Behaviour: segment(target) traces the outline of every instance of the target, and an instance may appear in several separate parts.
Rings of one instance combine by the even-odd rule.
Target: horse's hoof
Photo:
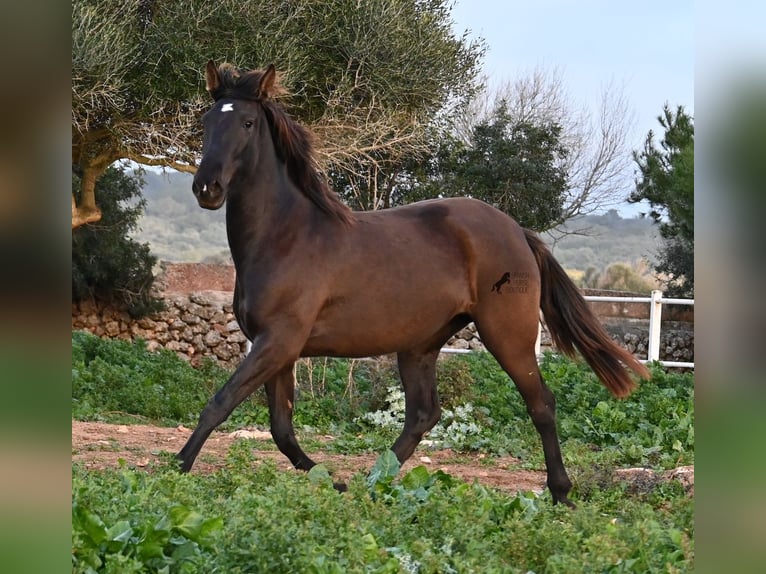
[[[339,492],[347,492],[348,488],[346,484],[341,482],[333,482],[333,488]]]
[[[563,497],[553,499],[553,504],[555,505],[559,503],[561,503],[565,505],[571,509],[574,510],[577,508],[575,504],[569,500],[566,496],[561,496]]]
[[[184,458],[179,455],[176,455],[176,467],[179,472],[184,473],[188,473],[191,469],[193,463],[188,463]]]

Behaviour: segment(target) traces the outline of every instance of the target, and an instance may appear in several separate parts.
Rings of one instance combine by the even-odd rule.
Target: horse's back
[[[539,270],[522,228],[514,219],[484,202],[469,198],[450,198],[424,201],[388,210],[359,213],[357,224],[349,237],[342,256],[355,275],[365,277],[368,284],[379,283],[385,290],[393,282],[397,287],[389,291],[393,297],[418,299],[417,292],[428,292],[434,298],[444,290],[443,297],[463,298],[464,311],[477,302],[482,293],[491,292],[493,287],[506,273],[517,280],[525,278],[530,282],[539,282]]]

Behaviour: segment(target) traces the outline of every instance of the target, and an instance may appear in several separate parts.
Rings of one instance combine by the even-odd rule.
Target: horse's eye
[[[248,129],[252,128],[253,124],[253,121],[251,120],[247,120],[246,122],[245,120],[244,126],[247,130]]]

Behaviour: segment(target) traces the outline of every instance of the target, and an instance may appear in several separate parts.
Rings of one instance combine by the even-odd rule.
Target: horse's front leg
[[[405,421],[403,431],[393,445],[392,449],[400,463],[405,462],[412,454],[420,442],[424,433],[428,431],[438,422],[441,413],[436,386],[436,362],[439,354],[438,350],[427,353],[398,353],[398,367],[405,394]]]
[[[294,363],[265,383],[265,388],[268,399],[270,418],[270,428],[273,439],[279,449],[291,462],[296,469],[303,470],[310,470],[316,463],[308,457],[299,445],[295,436],[292,420],[294,403]]]
[[[276,338],[265,333],[254,339],[252,349],[240,364],[229,379],[209,401],[202,411],[197,426],[177,456],[182,471],[186,472],[190,470],[204,443],[215,428],[226,420],[237,406],[262,385],[266,384],[286,369],[291,369],[298,352],[291,354],[287,345],[279,344]]]

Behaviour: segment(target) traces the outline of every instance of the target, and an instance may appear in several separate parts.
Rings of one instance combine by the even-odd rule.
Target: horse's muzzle
[[[216,180],[203,182],[202,180],[195,177],[192,186],[192,190],[201,208],[213,210],[219,209],[225,201],[226,197],[225,191],[220,184]]]

